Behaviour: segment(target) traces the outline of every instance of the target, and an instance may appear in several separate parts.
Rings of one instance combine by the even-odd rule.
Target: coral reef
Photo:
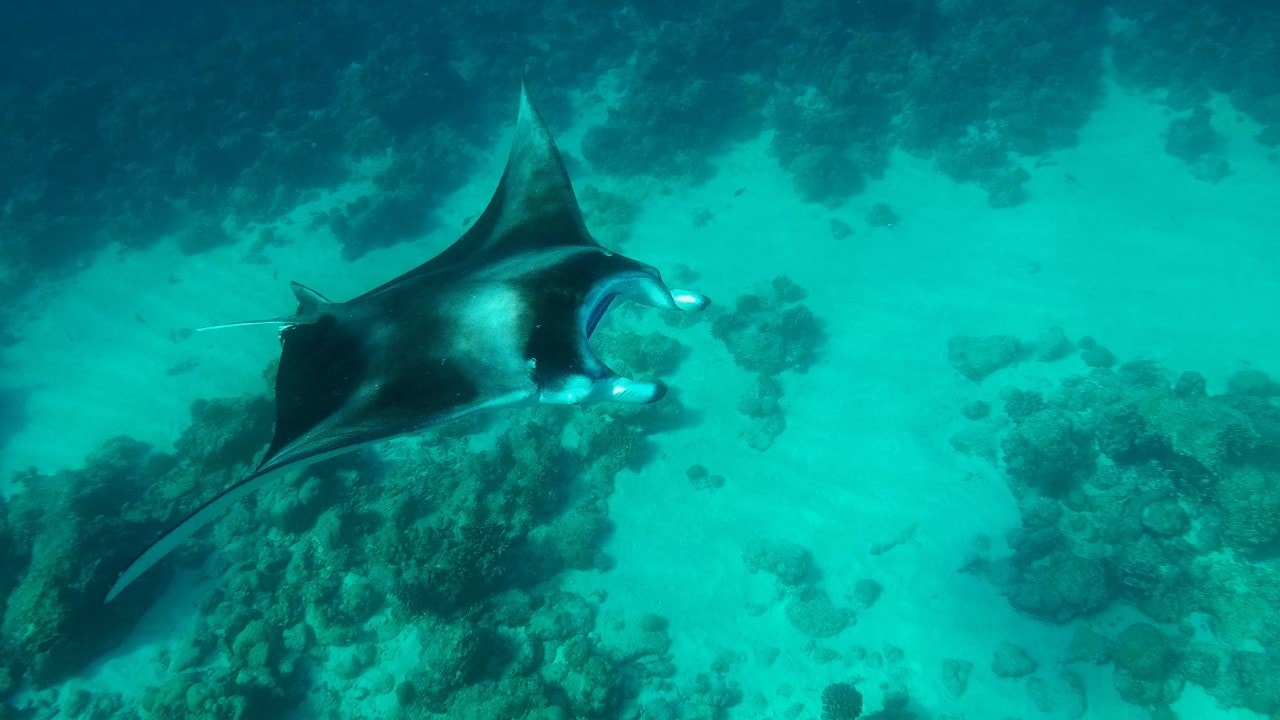
[[[751,425],[743,433],[748,445],[757,450],[767,450],[786,427],[786,418],[781,401],[784,394],[782,385],[777,377],[766,375],[757,377],[752,391],[742,397],[739,402],[738,408],[742,414],[752,420]]]
[[[1243,6],[1230,0],[1212,0],[1208,2],[1159,4],[1140,0],[1118,0],[1110,5],[1124,21],[1112,40],[1115,69],[1124,83],[1144,89],[1160,88],[1166,91],[1166,101],[1174,110],[1187,110],[1201,106],[1211,92],[1227,94],[1233,105],[1248,114],[1264,128],[1260,140],[1274,145],[1280,123],[1280,105],[1275,101],[1280,87],[1272,62],[1280,41],[1280,10],[1271,5]]]
[[[850,598],[858,605],[856,609],[835,604],[821,582],[821,574],[815,566],[810,552],[796,543],[774,539],[754,539],[744,547],[742,558],[748,573],[772,575],[776,580],[776,590],[772,601],[781,604],[787,620],[798,633],[808,639],[808,650],[823,663],[839,657],[839,653],[818,646],[814,641],[834,638],[856,622],[858,611],[867,611],[875,605],[884,588],[872,578],[863,578],[856,583]],[[758,614],[765,612],[766,604],[760,604],[754,612]]]
[[[1176,378],[1151,361],[1111,362],[1092,367],[1087,374],[1064,377],[1056,388],[1037,390],[1005,389],[1003,415],[967,421],[1001,437],[999,458],[1021,513],[1021,526],[1008,535],[1011,558],[972,565],[1003,588],[1012,607],[1059,624],[1122,603],[1151,619],[1129,625],[1112,640],[1086,628],[1078,631],[1069,650],[1069,662],[1114,663],[1114,688],[1125,701],[1161,712],[1179,697],[1187,681],[1200,685],[1226,706],[1275,712],[1268,657],[1280,644],[1280,618],[1265,589],[1277,576],[1273,558],[1280,547],[1280,419],[1274,383],[1264,372],[1248,368],[1228,378],[1224,394],[1211,395],[1204,377],[1189,371]],[[1214,637],[1228,646],[1250,637],[1268,652],[1242,654],[1187,641],[1187,624],[1196,613],[1206,616]],[[1071,681],[1042,679],[1032,696],[1052,705],[1055,694],[1070,699]],[[1101,347],[1086,337],[1079,345],[1087,352]],[[1180,624],[1185,632],[1170,632],[1165,626]]]
[[[1070,490],[1082,476],[1093,469],[1095,448],[1092,435],[1069,414],[1056,409],[1043,409],[1022,417],[1001,442],[1002,456],[1006,470],[1015,480],[1046,494],[1060,495]]]
[[[895,147],[935,159],[943,173],[986,189],[991,206],[1009,207],[1027,200],[1029,180],[1053,151],[1074,145],[1076,132],[1102,97],[1103,55],[1112,50],[1121,80],[1129,87],[1165,89],[1167,104],[1186,115],[1171,122],[1168,148],[1209,180],[1230,172],[1212,144],[1205,102],[1218,91],[1262,125],[1261,142],[1280,145],[1279,89],[1272,68],[1280,11],[1219,0],[1189,6],[1136,0],[1068,5],[1032,0],[1011,8],[985,1],[848,4],[836,0],[715,2],[696,8],[663,1],[623,9],[558,0],[531,9],[438,2],[404,23],[399,12],[322,3],[305,9],[239,1],[187,14],[155,9],[121,29],[113,10],[77,0],[55,14],[73,33],[35,13],[14,13],[2,54],[8,66],[24,68],[0,85],[5,107],[24,109],[0,115],[0,190],[9,201],[0,211],[3,262],[22,291],[34,276],[71,269],[84,255],[114,240],[135,248],[174,233],[186,252],[207,250],[251,225],[280,218],[316,189],[354,188],[317,220],[335,233],[349,258],[423,233],[442,197],[458,187],[510,105],[510,91],[523,67],[553,125],[568,122],[572,92],[591,89],[606,75],[614,92],[588,97],[609,103],[608,115],[584,134],[581,154],[598,169],[612,174],[707,177],[716,150],[768,128],[773,154],[806,199],[837,205],[883,174]]]
[[[750,73],[761,65],[779,13],[778,4],[761,0],[740,3],[715,3],[699,9],[667,3],[642,6],[637,12],[648,29],[639,36],[635,62],[624,72],[620,97],[603,124],[592,127],[583,139],[582,155],[599,170],[626,175],[679,175],[701,178],[710,174],[708,155],[729,140],[755,134],[762,125],[756,110],[768,94],[768,84]]]
[[[565,569],[602,567],[613,478],[621,469],[642,465],[648,456],[646,436],[682,422],[678,401],[637,408],[530,409],[484,437],[430,434],[385,453],[351,453],[310,466],[263,489],[210,529],[222,578],[199,599],[193,627],[164,657],[163,681],[124,701],[149,717],[232,718],[312,714],[325,704],[348,713],[380,703],[407,718],[443,713],[455,716],[599,717],[617,713],[641,694],[661,693],[674,673],[666,620],[651,614],[622,615],[601,609],[603,600],[559,591],[556,580]],[[164,571],[149,575],[108,607],[101,600],[126,555],[242,473],[270,433],[270,403],[260,396],[195,402],[190,426],[167,455],[124,437],[110,442],[78,469],[48,479],[33,472],[19,479],[24,489],[11,503],[0,504],[0,559],[15,571],[0,578],[4,612],[0,635],[4,695],[23,682],[35,700],[52,707],[57,683],[124,636],[167,584]],[[674,370],[680,347],[658,334],[640,335],[601,328],[601,341],[638,375]],[[735,703],[732,683],[717,674],[701,689],[669,690],[719,709]],[[158,570],[205,560],[208,542],[189,544]],[[86,713],[120,704],[109,695],[92,693],[82,701]],[[415,655],[409,666],[395,658],[408,651]]]
[[[368,180],[359,169],[371,161],[390,169],[372,177],[375,190],[329,216],[349,258],[419,234],[442,196],[461,185],[489,131],[506,117],[521,66],[538,82],[545,111],[562,120],[567,91],[594,82],[600,66],[619,63],[635,49],[613,10],[554,2],[537,11],[493,7],[479,14],[464,3],[435,4],[403,23],[401,13],[322,3],[302,9],[238,1],[183,14],[155,7],[114,9],[76,1],[53,12],[15,9],[3,51],[6,66],[26,68],[0,84],[5,106],[24,111],[0,114],[0,150],[9,161],[0,170],[0,189],[10,201],[0,211],[0,233],[8,238],[0,255],[27,282],[72,268],[89,253],[112,242],[138,248],[173,233],[184,252],[200,252],[219,245],[249,224],[274,220],[295,207],[308,191]],[[521,28],[503,40],[491,30],[504,22]]]
[[[43,685],[53,683],[78,670],[96,654],[121,638],[137,615],[102,605],[102,599],[112,579],[102,566],[125,563],[128,543],[143,542],[156,527],[139,521],[138,505],[147,503],[159,478],[184,472],[171,456],[154,452],[149,446],[124,437],[107,443],[86,461],[84,469],[43,476],[33,470],[15,478],[23,490],[6,503],[6,579],[0,587],[7,594],[0,631],[1,669],[16,680]],[[48,508],[63,508],[64,512],[50,513]]]

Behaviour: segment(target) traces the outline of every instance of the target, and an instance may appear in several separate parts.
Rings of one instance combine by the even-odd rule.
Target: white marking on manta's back
[[[469,369],[483,385],[490,388],[501,385],[531,393],[534,389],[531,370],[525,352],[528,336],[529,310],[519,290],[508,285],[489,285],[483,289],[457,299],[455,316],[458,321],[457,331],[452,339],[452,356],[471,359],[475,364]]]

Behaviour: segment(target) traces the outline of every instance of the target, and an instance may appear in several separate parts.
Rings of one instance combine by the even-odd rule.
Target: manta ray
[[[107,603],[197,531],[286,468],[346,452],[366,444],[419,431],[484,410],[538,404],[567,405],[597,402],[652,403],[666,395],[666,385],[623,378],[595,355],[587,342],[612,304],[621,299],[668,310],[701,311],[710,303],[702,293],[669,288],[654,267],[603,248],[588,231],[563,161],[546,126],[522,86],[514,139],[505,170],[486,209],[460,238],[430,260],[347,302],[335,302],[294,281],[291,286],[299,307],[292,317],[217,326],[272,325],[279,327],[282,349],[275,385],[274,437],[253,471],[203,505],[149,546],[123,571],[106,596]]]

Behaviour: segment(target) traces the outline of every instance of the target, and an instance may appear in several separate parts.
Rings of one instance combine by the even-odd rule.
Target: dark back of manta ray
[[[344,406],[359,389],[368,374],[369,356],[366,340],[356,324],[327,314],[314,323],[291,326],[282,336],[285,345],[276,381],[277,428],[265,457],[272,456]],[[413,371],[398,373],[378,390],[378,403],[369,409],[385,418],[395,418],[407,426],[423,423],[477,399],[480,393],[466,370],[454,361],[446,358],[439,362],[425,363]],[[423,314],[415,319],[424,337],[440,337],[450,332],[443,317]],[[423,322],[437,325],[424,327]]]

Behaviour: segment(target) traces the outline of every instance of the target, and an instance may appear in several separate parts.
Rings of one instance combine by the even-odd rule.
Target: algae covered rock
[[[974,667],[973,663],[962,659],[949,658],[942,661],[941,676],[943,686],[953,698],[961,698],[966,692],[970,676]]]
[[[816,639],[824,639],[836,636],[854,621],[855,617],[852,611],[834,605],[825,591],[813,586],[805,589],[789,601],[786,606],[786,616],[793,626],[803,634]]]
[[[863,706],[863,696],[852,683],[838,682],[826,686],[822,693],[822,720],[856,720],[861,714]]]
[[[1246,369],[1234,373],[1228,380],[1228,392],[1235,395],[1262,397],[1269,397],[1280,394],[1280,384],[1271,379],[1266,373],[1256,369]]]
[[[233,656],[242,663],[251,667],[266,667],[270,659],[279,634],[271,629],[264,620],[253,620],[247,624],[243,630],[234,637],[231,648]]]
[[[1013,643],[1005,642],[997,646],[994,652],[991,666],[993,673],[999,677],[1008,678],[1021,678],[1036,671],[1038,664],[1023,648]]]
[[[1225,513],[1222,529],[1223,538],[1228,544],[1245,553],[1266,553],[1280,548],[1280,472],[1256,466],[1232,467],[1224,473],[1215,489],[1215,497]]]
[[[1086,716],[1087,705],[1084,680],[1077,674],[1068,670],[1061,670],[1055,673],[1043,673],[1027,679],[1026,684],[1027,695],[1040,712],[1074,720],[1080,720]]]
[[[719,314],[712,322],[712,334],[726,345],[738,365],[749,371],[766,375],[775,375],[785,371],[804,372],[816,362],[818,349],[825,341],[826,334],[821,320],[805,305],[800,303],[806,292],[787,277],[780,276],[774,279],[767,290],[739,296],[733,311]]]
[[[1065,551],[1059,551],[1020,571],[1009,590],[1009,599],[1014,608],[1061,623],[1100,610],[1110,602],[1116,591],[1104,565],[1100,561],[1080,557]]]
[[[1087,626],[1081,625],[1075,632],[1068,647],[1065,659],[1069,662],[1090,662],[1096,664],[1102,664],[1111,660],[1114,648],[1114,642],[1106,636]]]
[[[1077,482],[1082,475],[1092,469],[1095,457],[1091,436],[1071,415],[1055,409],[1047,409],[1029,415],[1012,429],[1001,443],[1006,470],[1011,476],[1046,494],[1059,495]]]
[[[1147,681],[1161,681],[1168,677],[1176,667],[1177,657],[1167,637],[1158,628],[1148,623],[1135,623],[1125,628],[1116,639],[1113,655],[1113,660],[1117,669],[1126,671],[1137,679]]]
[[[175,450],[182,459],[205,473],[227,473],[238,466],[250,463],[271,436],[274,413],[272,402],[263,396],[251,396],[242,398],[200,399],[193,402],[191,408],[192,423],[174,443]]]
[[[1139,705],[1158,705],[1173,702],[1180,694],[1185,682],[1176,673],[1178,662],[1177,654],[1166,635],[1153,625],[1146,623],[1135,623],[1124,629],[1116,639],[1113,660],[1115,668],[1113,683],[1120,696],[1129,703]]]
[[[1174,537],[1182,535],[1190,529],[1190,519],[1187,512],[1177,500],[1169,498],[1148,504],[1142,508],[1141,519],[1144,529],[1160,537]]]
[[[875,580],[870,578],[859,579],[855,584],[852,597],[856,602],[860,609],[866,610],[871,608],[879,599],[884,589],[882,584]]]
[[[962,415],[967,419],[977,421],[985,418],[990,414],[991,408],[990,403],[979,400],[974,400],[965,404],[962,409]]]
[[[967,336],[956,336],[948,339],[948,357],[951,364],[962,376],[974,382],[980,382],[988,376],[997,371],[1013,364],[1017,361],[1021,350],[1021,344],[1017,337],[1006,335],[996,335],[983,337]]]
[[[797,544],[784,541],[770,541],[757,539],[749,543],[743,552],[743,562],[751,573],[764,572],[775,576],[781,584],[788,586],[797,586],[803,584],[810,574],[812,566],[812,559],[809,551]]]
[[[1228,680],[1230,684],[1228,700],[1234,705],[1242,706],[1254,712],[1265,715],[1280,713],[1280,660],[1266,653],[1240,651],[1232,654],[1228,660],[1224,679]]]
[[[1030,352],[1035,359],[1044,362],[1053,362],[1063,358],[1070,354],[1073,347],[1062,328],[1056,326],[1048,329],[1036,337],[1030,344]]]

